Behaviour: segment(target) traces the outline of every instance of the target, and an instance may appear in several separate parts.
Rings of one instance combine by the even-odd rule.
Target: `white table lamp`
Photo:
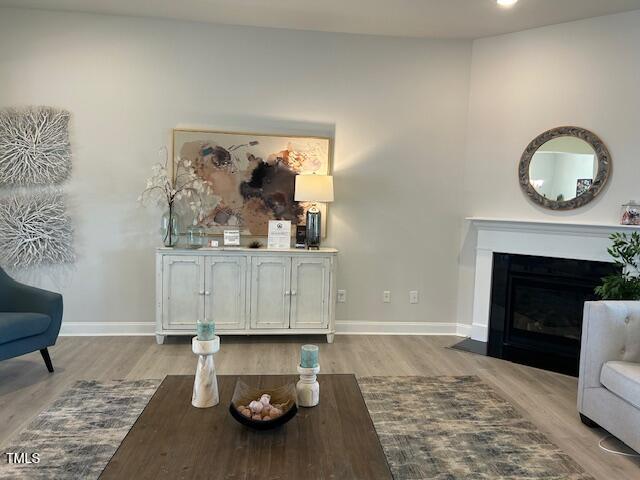
[[[318,249],[320,245],[321,233],[321,213],[316,203],[321,202],[326,203],[334,201],[333,177],[329,175],[322,175],[312,174],[310,175],[297,175],[295,182],[295,201],[302,202],[313,202],[312,206],[308,209],[306,217],[306,236],[307,248],[313,248]]]

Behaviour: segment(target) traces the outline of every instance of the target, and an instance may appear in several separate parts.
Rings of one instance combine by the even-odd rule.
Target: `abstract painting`
[[[35,185],[58,184],[67,179],[71,170],[71,151],[68,128],[70,112],[52,107],[38,106],[40,107],[12,108],[0,109],[0,185],[12,186],[19,185]]]
[[[245,235],[267,235],[269,220],[289,220],[295,225],[304,223],[307,205],[294,200],[295,175],[303,173],[330,174],[331,142],[329,138],[217,132],[175,129],[173,133],[173,158],[190,161],[199,177],[210,186],[213,192],[210,198],[203,199],[207,206],[200,224],[213,233],[220,233],[226,228],[239,228]]]

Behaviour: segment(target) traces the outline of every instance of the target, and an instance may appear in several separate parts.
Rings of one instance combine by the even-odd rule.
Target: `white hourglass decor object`
[[[212,340],[199,340],[197,336],[192,338],[192,350],[194,354],[198,355],[198,360],[192,398],[192,406],[199,408],[206,408],[214,406],[219,403],[219,394],[214,362],[214,354],[219,351],[220,343],[220,337],[214,336]]]
[[[318,405],[319,401],[319,384],[317,380],[317,375],[320,371],[319,360],[319,350],[317,345],[303,345],[301,348],[301,361],[297,368],[300,378],[296,386],[298,405],[305,407],[312,407]]]
[[[300,375],[300,379],[296,386],[298,402],[298,406],[309,407],[313,407],[319,404],[319,384],[317,380],[317,375],[320,371],[319,365],[312,368],[305,368],[298,365],[298,372]]]

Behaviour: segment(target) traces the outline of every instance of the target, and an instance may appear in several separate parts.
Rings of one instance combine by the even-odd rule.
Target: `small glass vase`
[[[215,323],[212,321],[202,321],[198,320],[196,326],[196,331],[198,340],[203,341],[209,341],[214,339],[215,335]]]
[[[199,225],[192,225],[187,228],[187,243],[189,248],[197,249],[203,247],[205,244],[205,232],[203,227]]]
[[[165,247],[174,247],[178,243],[179,235],[179,224],[178,217],[175,211],[171,208],[162,216],[162,233],[163,243]]]

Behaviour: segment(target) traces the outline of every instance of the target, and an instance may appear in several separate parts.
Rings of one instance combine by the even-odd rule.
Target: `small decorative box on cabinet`
[[[159,344],[163,343],[166,335],[195,335],[197,320],[214,320],[217,334],[255,335],[262,334],[325,334],[330,344],[335,334],[335,275],[338,250],[325,248],[318,250],[266,250],[242,248],[203,249],[198,250],[167,248],[158,248],[156,255],[156,339]]]

